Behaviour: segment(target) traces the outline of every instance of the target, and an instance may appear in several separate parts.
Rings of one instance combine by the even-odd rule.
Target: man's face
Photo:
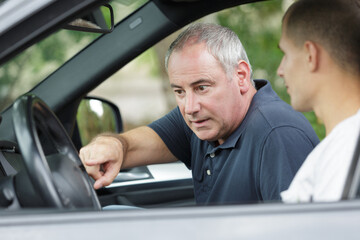
[[[291,97],[291,104],[293,108],[299,111],[310,111],[311,109],[310,93],[311,81],[309,84],[309,77],[306,70],[306,61],[307,55],[303,48],[296,46],[292,40],[288,38],[284,32],[283,33],[280,40],[279,47],[283,51],[284,55],[280,64],[277,71],[277,74],[284,79],[287,91]]]
[[[189,45],[185,46],[181,51],[173,52],[169,60],[168,71],[171,86],[175,94],[177,103],[183,117],[187,124],[200,139],[210,141],[217,141],[221,145],[240,124],[246,113],[247,109],[244,109],[242,91],[243,86],[239,83],[235,73],[233,78],[229,79],[219,62],[207,51],[204,42],[199,44]]]

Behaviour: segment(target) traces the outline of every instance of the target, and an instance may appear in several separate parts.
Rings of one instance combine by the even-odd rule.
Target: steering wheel
[[[42,100],[33,94],[26,94],[16,100],[13,107],[13,122],[15,133],[25,165],[26,170],[36,194],[40,196],[44,205],[48,207],[63,208],[88,208],[100,210],[101,206],[96,193],[92,186],[90,179],[69,136],[56,116]]]

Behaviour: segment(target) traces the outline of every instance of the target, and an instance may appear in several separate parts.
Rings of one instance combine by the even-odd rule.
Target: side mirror
[[[83,146],[87,144],[97,135],[104,132],[108,132],[119,133],[123,131],[123,125],[119,109],[116,105],[104,99],[93,97],[85,97],[81,102],[78,109],[77,114],[77,121],[81,142]]]
[[[114,25],[114,15],[112,7],[108,4],[104,4],[102,7],[95,10],[89,14],[86,15],[71,22],[64,27],[65,29],[79,31],[98,33],[109,33],[113,31]],[[107,23],[107,21],[110,25],[109,27]]]

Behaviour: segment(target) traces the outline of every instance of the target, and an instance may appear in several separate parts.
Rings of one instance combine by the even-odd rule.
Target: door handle
[[[150,178],[150,174],[146,173],[142,173],[124,172],[120,172],[114,180],[114,182],[132,181],[136,180],[140,180]]]

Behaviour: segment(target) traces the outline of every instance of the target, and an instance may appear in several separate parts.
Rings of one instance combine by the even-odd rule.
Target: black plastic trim
[[[23,50],[47,36],[51,33],[59,29],[67,23],[76,18],[76,16],[80,16],[93,9],[100,6],[108,1],[105,0],[62,0],[60,1],[55,1],[37,13],[20,22],[14,27],[3,33],[0,37],[0,66],[2,64]]]

